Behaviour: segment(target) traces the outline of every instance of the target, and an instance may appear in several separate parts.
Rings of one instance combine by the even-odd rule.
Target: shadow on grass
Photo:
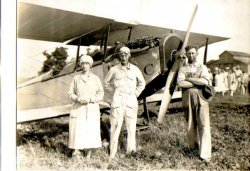
[[[25,145],[26,144],[32,142],[36,142],[40,144],[40,146],[44,148],[49,151],[56,151],[66,155],[67,156],[71,156],[72,150],[68,148],[67,144],[68,140],[68,124],[53,123],[44,121],[40,121],[39,123],[35,121],[32,125],[32,128],[29,129],[25,131],[23,130],[17,130],[17,146]]]
[[[68,147],[69,126],[68,123],[61,123],[55,122],[48,120],[44,120],[46,121],[40,121],[28,123],[23,124],[24,129],[21,129],[17,130],[16,139],[17,146],[21,146],[31,142],[35,142],[45,149],[50,152],[58,152],[67,156],[67,157],[71,157],[72,155],[73,150],[69,148]],[[108,143],[109,141],[110,136],[109,131],[109,125],[103,122],[101,122],[101,135],[103,141],[105,138]],[[27,128],[29,129],[25,129],[25,126],[29,127]]]

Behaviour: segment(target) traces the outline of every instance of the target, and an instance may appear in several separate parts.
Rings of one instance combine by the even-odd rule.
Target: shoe
[[[116,160],[113,158],[109,158],[109,161],[106,167],[105,168],[109,170],[115,170],[115,166],[117,165]]]
[[[206,159],[204,159],[200,157],[201,161],[204,161],[207,165],[209,163],[211,159],[210,158]]]
[[[137,156],[137,152],[135,151],[130,151],[132,152],[127,152],[126,155],[126,157],[136,157]]]
[[[79,159],[81,158],[81,152],[79,150],[75,150],[72,155],[72,158]]]
[[[93,152],[89,151],[87,153],[86,159],[87,157],[87,160],[91,160],[90,159],[92,153]]]

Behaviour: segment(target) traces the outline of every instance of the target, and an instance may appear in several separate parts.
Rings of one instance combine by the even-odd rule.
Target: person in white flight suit
[[[145,87],[145,81],[143,76],[141,72],[138,67],[134,65],[129,62],[130,56],[131,58],[130,49],[124,46],[120,48],[119,53],[120,63],[111,68],[107,74],[104,80],[104,86],[105,90],[113,95],[111,106],[111,113],[110,120],[111,124],[110,137],[110,158],[114,158],[117,151],[118,141],[124,118],[125,120],[127,132],[127,148],[126,152],[128,153],[136,152],[136,127],[138,107],[138,103],[137,98]]]

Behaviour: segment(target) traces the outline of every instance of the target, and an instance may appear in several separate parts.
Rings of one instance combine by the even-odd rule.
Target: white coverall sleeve
[[[104,79],[104,88],[108,93],[112,94],[114,91],[114,87],[112,82],[114,73],[113,69],[111,68],[107,74]]]
[[[137,83],[136,92],[135,93],[137,97],[138,97],[143,90],[144,90],[145,86],[145,81],[143,76],[140,70],[138,68],[137,71]]]

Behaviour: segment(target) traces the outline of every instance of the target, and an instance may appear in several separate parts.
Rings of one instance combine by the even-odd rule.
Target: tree
[[[46,60],[43,63],[43,65],[40,71],[39,70],[39,75],[40,75],[51,70],[52,70],[52,74],[55,75],[59,73],[63,68],[66,64],[66,60],[68,56],[67,49],[67,48],[62,47],[58,47],[50,54],[46,51],[43,52],[43,55],[46,56]]]

